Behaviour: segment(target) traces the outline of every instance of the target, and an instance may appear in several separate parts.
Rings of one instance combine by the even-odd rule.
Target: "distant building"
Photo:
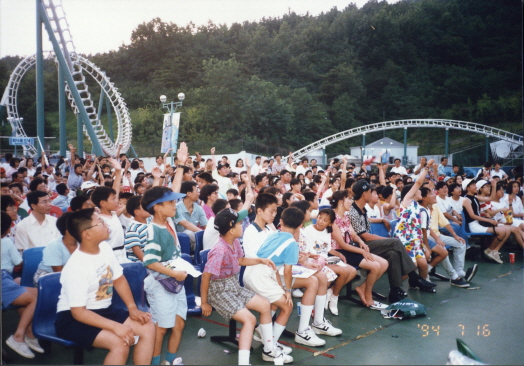
[[[393,163],[394,159],[399,158],[402,160],[404,153],[404,144],[387,137],[378,140],[365,146],[364,159],[375,157],[375,161],[379,162],[381,157],[389,155],[389,162]],[[418,146],[412,146],[408,145],[406,150],[407,156],[407,165],[415,165],[418,161]],[[362,152],[361,147],[351,147],[351,155],[358,157],[362,157]]]

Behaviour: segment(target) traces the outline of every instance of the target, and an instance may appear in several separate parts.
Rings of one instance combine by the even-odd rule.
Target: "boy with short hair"
[[[56,186],[56,192],[57,192],[59,196],[52,201],[52,205],[56,206],[62,210],[62,212],[66,212],[69,207],[70,201],[69,196],[68,198],[69,190],[69,189],[66,184],[62,183],[61,183],[57,185]]]
[[[152,215],[141,207],[142,196],[132,196],[127,202],[126,207],[126,211],[130,213],[132,217],[132,219],[125,234],[125,240],[124,244],[126,251],[127,258],[134,262],[143,260],[144,255],[143,251],[147,241],[147,219]]]
[[[125,364],[128,357],[130,346],[136,344],[133,356],[134,364],[150,364],[155,334],[150,314],[138,310],[121,266],[117,261],[106,241],[109,237],[110,232],[104,221],[94,209],[84,209],[72,213],[67,222],[67,231],[80,243],[80,247],[73,253],[62,271],[60,282],[62,286],[57,306],[57,317],[55,323],[56,332],[59,337],[72,341],[88,349],[95,347],[109,350],[103,364]],[[112,308],[112,294],[115,289],[129,310],[116,309]]]

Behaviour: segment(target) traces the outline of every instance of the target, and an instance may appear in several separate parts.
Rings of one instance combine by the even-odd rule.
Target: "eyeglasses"
[[[106,221],[102,221],[98,223],[85,229],[86,230],[102,225],[102,226],[107,227],[106,223],[104,222]]]

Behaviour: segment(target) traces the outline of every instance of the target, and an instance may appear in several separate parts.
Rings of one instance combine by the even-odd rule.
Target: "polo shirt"
[[[352,226],[357,235],[360,235],[370,231],[370,224],[367,218],[367,212],[365,208],[362,210],[358,207],[356,203],[354,202],[349,212],[349,216],[351,221]]]
[[[212,172],[212,177],[217,181],[219,188],[219,193],[224,197],[226,197],[227,191],[232,188],[233,185],[230,178],[221,176],[215,168]]]
[[[281,164],[279,164],[275,161],[272,167],[271,173],[274,174],[280,174],[281,171],[284,170],[287,164],[285,162],[281,162]]]
[[[208,224],[208,220],[202,207],[195,202],[193,204],[193,212],[189,214],[189,212],[184,204],[183,200],[182,200],[176,204],[177,209],[174,221],[176,225],[176,232],[182,232],[187,229],[179,223],[182,221],[188,221],[195,225],[199,227],[204,227]]]

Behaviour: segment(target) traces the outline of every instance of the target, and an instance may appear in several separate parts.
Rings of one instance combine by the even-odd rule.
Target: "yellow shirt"
[[[448,220],[443,214],[440,210],[437,204],[433,204],[432,206],[432,210],[430,214],[430,228],[436,235],[440,237],[439,227],[444,227],[450,224]]]

